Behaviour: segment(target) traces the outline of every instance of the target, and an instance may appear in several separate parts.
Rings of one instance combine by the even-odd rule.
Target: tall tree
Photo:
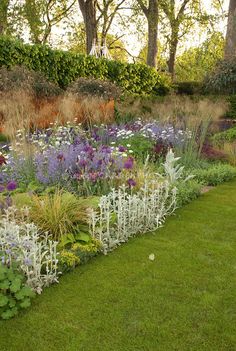
[[[8,13],[10,4],[10,0],[1,0],[0,3],[0,34],[5,34],[7,30],[8,26]]]
[[[86,37],[86,50],[87,54],[89,54],[91,50],[92,46],[94,42],[97,42],[97,20],[96,16],[97,8],[97,0],[78,0],[79,5],[83,18],[85,27]]]
[[[228,17],[227,32],[226,37],[225,54],[225,58],[227,59],[236,56],[236,0],[230,0],[229,5]]]
[[[148,24],[148,44],[147,61],[147,65],[151,66],[156,68],[157,64],[157,53],[158,49],[157,45],[158,33],[158,13],[159,15],[158,6],[158,0],[148,0],[148,4],[146,6],[146,2],[142,0],[136,0],[139,5],[147,20]]]

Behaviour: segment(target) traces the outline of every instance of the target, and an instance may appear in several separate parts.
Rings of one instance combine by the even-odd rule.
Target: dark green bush
[[[17,269],[9,268],[4,265],[0,264],[0,318],[5,319],[9,319],[13,317],[17,314],[19,310],[29,307],[31,304],[31,298],[35,296],[35,293],[31,290],[32,289],[25,284],[25,277],[16,270]]]
[[[232,95],[230,95],[227,99],[227,100],[229,103],[229,109],[226,114],[225,117],[228,118],[232,119],[236,119],[236,94]]]
[[[0,66],[11,67],[17,65],[24,65],[29,69],[40,72],[48,79],[53,82],[59,84],[60,88],[65,88],[79,77],[91,77],[104,80],[109,80],[133,94],[145,95],[152,94],[164,94],[168,92],[170,85],[169,78],[164,75],[159,73],[154,69],[142,64],[132,64],[106,60],[107,59],[98,59],[92,56],[87,56],[59,50],[53,50],[47,46],[39,45],[29,45],[17,40],[12,40],[5,37],[0,37]]]
[[[199,195],[200,196],[202,186],[203,185],[198,182],[195,180],[193,179],[186,182],[182,181],[178,182],[177,187],[177,206],[180,207],[189,203],[196,199]]]
[[[216,134],[212,136],[212,139],[213,143],[220,146],[222,143],[227,142],[232,142],[236,140],[236,126],[234,127],[229,129],[225,131],[217,133]]]
[[[177,82],[175,85],[176,89],[176,93],[180,95],[188,95],[203,94],[204,92],[203,86],[201,82],[191,81],[188,81],[184,82]]]
[[[223,60],[219,61],[215,69],[211,74],[206,77],[205,83],[205,87],[207,91],[212,92],[228,94],[235,94],[236,92],[236,58],[232,58],[234,59]]]
[[[77,80],[72,83],[71,84],[68,88],[67,91],[79,96],[87,96],[91,95],[100,97],[110,100],[108,99],[116,98],[118,97],[120,93],[119,89],[115,84],[110,82],[111,81],[104,81],[99,79],[89,78],[78,78]]]
[[[14,90],[21,89],[26,90],[34,94],[34,96],[38,98],[42,97],[43,98],[47,98],[57,96],[62,92],[60,88],[56,85],[46,79],[41,73],[30,70],[23,66],[15,66],[10,68],[2,67],[0,69],[0,92],[11,92]]]
[[[198,169],[194,171],[195,179],[205,185],[214,186],[223,183],[223,182],[231,180],[236,177],[236,168],[230,165],[226,164],[216,164],[218,165],[214,165],[207,169]]]

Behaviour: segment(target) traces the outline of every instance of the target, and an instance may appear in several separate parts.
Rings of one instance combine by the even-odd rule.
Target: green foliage
[[[229,94],[235,94],[236,92],[236,58],[232,58],[232,59],[223,60],[219,61],[219,62],[216,67],[211,74],[209,74],[205,81],[206,90],[210,92],[213,92]]]
[[[236,126],[225,131],[217,133],[212,136],[212,140],[214,144],[219,145],[219,146],[223,144],[221,143],[228,142],[232,142],[236,140]]]
[[[229,104],[229,109],[226,114],[225,117],[228,118],[232,119],[236,119],[236,94],[232,95],[230,95],[227,99],[227,100]]]
[[[11,92],[14,90],[21,89],[26,90],[30,93],[33,93],[34,96],[38,98],[47,98],[57,96],[62,92],[60,88],[56,85],[46,79],[41,73],[32,71],[28,69],[23,66],[16,66],[8,68],[2,67],[0,69],[0,92]]]
[[[136,135],[130,137],[123,140],[119,140],[118,144],[126,147],[130,150],[132,151],[131,156],[134,156],[141,161],[145,161],[148,155],[149,155],[153,152],[154,146],[154,142],[150,139],[140,134],[136,134]]]
[[[97,239],[93,238],[90,237],[88,242],[84,242],[80,240],[74,243],[67,248],[65,248],[60,252],[59,257],[59,266],[62,271],[69,271],[75,268],[77,265],[86,263],[87,261],[98,254],[101,250],[101,243]]]
[[[21,41],[11,40],[5,37],[0,37],[0,66],[4,66],[11,67],[17,65],[23,65],[32,70],[41,72],[46,78],[53,82],[58,84],[62,88],[66,88],[68,85],[79,77],[91,77],[104,80],[109,80],[133,94],[147,95],[148,94],[165,94],[169,91],[170,83],[168,77],[159,73],[154,69],[142,64],[134,64],[124,63],[102,59],[98,59],[92,56],[87,56],[59,50],[53,50],[46,46],[40,45],[31,45],[23,44]]]
[[[181,181],[177,183],[177,190],[178,188],[177,195],[177,207],[182,207],[182,206],[187,204],[196,199],[200,194],[202,185],[200,183],[193,179],[190,180],[186,182]]]
[[[226,164],[217,164],[212,166],[207,169],[199,169],[194,171],[195,179],[205,185],[214,186],[223,183],[223,182],[231,180],[236,177],[236,168],[230,165]]]
[[[25,285],[25,279],[23,275],[18,272],[15,268],[10,268],[1,264],[0,265],[0,318],[5,319],[9,319],[13,317],[17,314],[19,310],[29,307],[31,304],[31,300],[35,295],[31,288]]]
[[[67,192],[63,192],[58,190],[53,194],[48,194],[44,196],[33,196],[32,201],[30,213],[30,217],[35,224],[44,231],[48,231],[52,236],[54,240],[58,240],[64,235],[71,232],[74,228],[83,215],[80,210],[78,206],[78,201],[76,197],[72,194]]]
[[[221,32],[214,32],[211,37],[206,40],[198,47],[192,47],[187,50],[176,59],[176,77],[177,81],[185,82],[201,82],[205,78],[206,74],[210,73],[215,67],[218,61],[223,58],[224,46],[224,38]]]
[[[175,83],[176,90],[177,94],[184,95],[191,95],[200,94],[203,92],[203,88],[202,83],[195,81],[187,81],[183,82],[179,82]]]
[[[104,81],[99,79],[89,78],[79,78],[71,84],[68,88],[67,91],[79,96],[88,96],[92,95],[94,96],[101,97],[104,99],[114,99],[118,97],[120,92],[117,86],[109,81]]]

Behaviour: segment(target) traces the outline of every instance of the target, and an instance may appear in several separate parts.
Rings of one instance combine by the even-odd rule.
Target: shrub
[[[186,182],[182,181],[181,181],[177,183],[177,207],[182,207],[182,206],[187,204],[194,200],[199,196],[200,196],[202,185],[195,180],[193,179],[190,180]]]
[[[220,146],[225,142],[232,142],[236,140],[236,126],[225,131],[217,133],[214,136],[213,134],[212,140],[216,145]]]
[[[26,285],[24,275],[20,274],[18,270],[12,267],[7,267],[6,265],[0,264],[0,317],[3,319],[9,319],[13,317],[17,314],[19,310],[29,307],[31,304],[31,300],[35,295],[31,288]]]
[[[0,92],[5,93],[11,92],[15,90],[21,90],[26,91],[33,94],[37,98],[48,98],[57,96],[61,93],[61,89],[56,85],[46,79],[41,73],[30,70],[23,66],[15,66],[8,69],[5,67],[0,68]]]
[[[213,186],[223,183],[223,182],[231,180],[236,177],[236,168],[230,165],[226,164],[216,164],[218,165],[214,165],[207,169],[199,169],[194,171],[195,177],[196,180],[206,185]]]
[[[102,59],[98,59],[92,56],[81,55],[70,52],[55,50],[43,45],[32,45],[24,44],[20,41],[10,39],[5,37],[0,37],[0,66],[4,66],[11,67],[17,65],[24,65],[29,69],[40,72],[48,79],[53,82],[58,84],[62,88],[66,88],[68,85],[79,77],[89,77],[98,78],[104,80],[108,79],[119,86],[123,88],[130,93],[143,95],[150,94],[158,95],[165,94],[169,91],[170,83],[169,78],[159,73],[154,69],[142,64],[136,64],[124,63]]]
[[[228,94],[232,94],[236,93],[236,58],[231,58],[233,59],[222,60],[218,63],[214,71],[206,78],[205,83],[205,87],[207,91],[212,92],[219,92]]]
[[[52,236],[53,240],[59,240],[63,236],[74,230],[74,225],[78,222],[82,215],[79,211],[78,206],[78,201],[76,197],[72,194],[67,192],[65,194],[61,191],[57,190],[55,194],[51,195],[50,194],[43,196],[34,196],[32,199],[32,203],[30,211],[30,217],[33,221],[36,224],[44,231],[48,231]]]
[[[236,119],[236,94],[229,96],[227,100],[229,103],[229,109],[226,113],[225,117],[228,118],[232,119]]]
[[[68,92],[76,95],[80,97],[81,96],[90,96],[90,95],[99,97],[105,99],[109,100],[110,99],[117,98],[119,95],[119,90],[117,86],[109,81],[104,81],[100,79],[88,78],[79,78],[71,84],[68,88]]]
[[[189,95],[202,94],[203,92],[203,87],[201,82],[193,81],[186,81],[184,82],[179,82],[175,83],[176,93],[180,95]]]

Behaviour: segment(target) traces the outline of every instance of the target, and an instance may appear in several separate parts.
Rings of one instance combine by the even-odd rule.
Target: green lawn
[[[0,351],[7,351],[124,351],[227,351],[236,350],[236,182],[231,182],[211,191],[184,208],[177,211],[176,215],[168,219],[164,227],[155,233],[136,238],[107,256],[101,256],[61,278],[60,283],[44,291],[43,295],[36,298],[31,309],[26,310],[13,320],[0,322]],[[157,258],[153,262],[148,259],[149,253],[154,253]]]

